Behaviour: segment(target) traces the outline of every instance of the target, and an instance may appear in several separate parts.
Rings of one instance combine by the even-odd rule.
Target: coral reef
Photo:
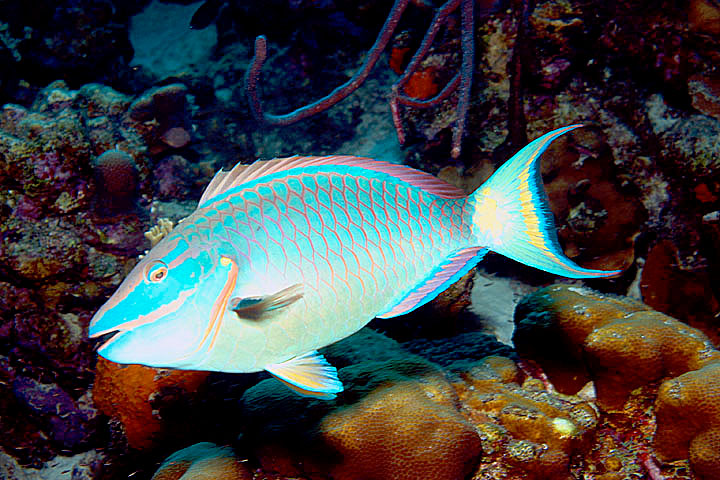
[[[0,2],[0,186],[0,477],[18,480],[33,478],[148,478],[169,452],[206,439],[235,449],[197,444],[171,457],[158,474],[162,478],[217,476],[315,479],[425,475],[432,478],[621,480],[626,478],[719,479],[718,359],[720,295],[720,97],[717,0],[664,1],[398,1],[391,15],[386,0],[301,0],[170,2],[100,0],[43,2]],[[554,143],[542,158],[544,180],[565,252],[584,266],[625,269],[621,278],[587,284],[602,291],[642,298],[643,303],[574,286],[546,288],[521,302],[517,312],[517,353],[509,343],[509,328],[486,323],[497,308],[506,322],[518,298],[553,279],[490,254],[478,275],[468,274],[441,298],[406,317],[374,322],[381,335],[366,331],[323,352],[339,370],[348,390],[330,404],[297,397],[260,375],[181,374],[96,363],[95,345],[84,333],[90,317],[163,230],[143,234],[163,216],[176,223],[193,209],[203,187],[219,168],[263,158],[301,154],[357,154],[416,166],[472,191],[524,142],[556,127],[576,123],[588,126]],[[257,87],[266,111],[286,111],[298,105],[315,114],[315,97],[328,92],[333,108],[293,125],[267,129],[245,96],[245,75],[253,65],[253,39],[266,34],[267,57]],[[172,23],[162,49],[137,43],[143,9]],[[188,21],[207,42],[175,59],[190,39]],[[340,103],[337,85],[359,86]],[[111,151],[122,170],[103,169]],[[371,46],[379,31],[386,35],[384,49]],[[490,282],[517,285],[494,291]],[[503,346],[487,334],[501,331]],[[378,61],[371,73],[360,64]]]
[[[700,332],[673,318],[655,311],[642,303],[625,298],[603,295],[587,289],[569,286],[555,285],[540,290],[523,300],[518,306],[515,313],[516,329],[513,340],[519,354],[536,359],[558,390],[574,393],[589,379],[593,379],[599,405],[606,409],[621,408],[632,391],[640,387],[699,368],[720,359],[720,352],[716,351],[709,339]],[[575,359],[575,372],[569,375],[573,368],[567,359]],[[553,360],[564,362],[555,369]],[[570,375],[567,382],[561,378]]]
[[[350,364],[340,370],[340,377],[346,387],[344,393],[334,402],[309,401],[295,396],[274,380],[266,380],[247,390],[242,400],[244,414],[243,429],[255,450],[261,465],[267,471],[277,471],[284,475],[305,475],[316,469],[337,479],[372,478],[415,478],[424,476],[447,479],[461,478],[472,466],[480,450],[480,441],[472,427],[456,408],[456,393],[439,368],[417,357],[405,354],[397,343],[365,329],[352,338],[330,347],[326,355],[339,365]],[[426,454],[428,449],[449,460],[440,464]],[[272,406],[276,400],[282,402],[286,409],[283,413]],[[306,465],[299,472],[293,465]]]
[[[328,348],[327,355],[340,365],[351,363],[338,372],[347,389],[332,403],[295,398],[273,380],[266,380],[247,390],[242,399],[244,442],[253,451],[264,471],[276,471],[282,475],[342,479],[369,478],[463,478],[471,470],[477,479],[494,472],[495,478],[562,478],[570,473],[570,459],[590,447],[599,417],[590,403],[580,398],[547,392],[540,381],[526,378],[512,359],[494,356],[479,360],[483,353],[466,349],[443,369],[405,351],[388,339],[365,329],[356,335]],[[451,352],[455,340],[447,339],[443,346]],[[277,401],[285,405],[281,411],[273,407]],[[379,348],[368,340],[381,344]]]
[[[522,381],[523,376],[513,360],[502,357],[491,356],[484,359],[461,375],[463,382],[455,382],[463,410],[480,432],[485,453],[482,458],[478,472],[503,471],[506,476],[519,475],[523,478],[563,478],[568,476],[571,457],[588,446],[598,422],[597,415],[591,404],[579,398],[549,393],[540,381],[530,378]]]
[[[597,403],[603,410],[627,415],[637,395],[653,399],[657,427],[654,444],[658,457],[664,461],[688,458],[695,474],[704,479],[715,478],[720,472],[720,458],[717,454],[717,433],[720,421],[716,400],[720,394],[720,354],[705,335],[681,322],[630,299],[603,295],[588,289],[569,286],[556,285],[542,289],[523,300],[516,310],[517,329],[514,339],[519,353],[536,361],[558,389],[575,392],[584,381],[592,380],[595,388]]]

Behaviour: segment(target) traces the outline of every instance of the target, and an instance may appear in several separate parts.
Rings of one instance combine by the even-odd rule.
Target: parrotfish
[[[572,278],[615,276],[618,272],[582,268],[562,254],[539,172],[539,156],[555,138],[582,125],[573,125],[549,132],[528,144],[502,166],[471,195],[429,174],[401,165],[350,156],[293,157],[261,161],[217,173],[203,193],[196,210],[146,254],[94,316],[88,329],[91,337],[114,333],[97,351],[112,362],[142,364],[153,367],[230,372],[266,371],[300,394],[329,399],[344,389],[335,369],[317,350],[357,332],[375,317],[388,318],[403,315],[427,303],[474,267],[489,250],[545,271]]]

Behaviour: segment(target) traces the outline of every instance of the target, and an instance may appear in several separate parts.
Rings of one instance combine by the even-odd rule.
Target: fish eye
[[[146,277],[148,281],[155,283],[162,281],[167,275],[168,269],[165,263],[159,260],[157,260],[149,265],[146,270]]]

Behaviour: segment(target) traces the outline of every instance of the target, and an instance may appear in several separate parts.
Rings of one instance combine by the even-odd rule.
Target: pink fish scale
[[[222,202],[206,207],[208,216],[224,217],[215,231],[217,239],[231,243],[238,254],[245,260],[243,271],[261,271],[267,274],[300,279],[307,287],[322,295],[331,294],[334,298],[324,297],[324,307],[339,316],[375,314],[393,300],[388,295],[403,295],[407,292],[397,292],[400,285],[410,288],[424,278],[453,251],[463,247],[460,243],[469,236],[469,227],[462,223],[462,199],[442,199],[403,182],[366,175],[350,175],[333,172],[305,173],[297,170],[285,176],[280,176],[243,188]],[[199,222],[193,226],[198,235],[207,235],[208,227],[215,222]],[[348,304],[356,305],[357,311],[348,312]],[[331,331],[337,327],[329,324],[325,327]],[[348,302],[350,298],[360,299],[360,302]],[[329,322],[333,315],[324,315]]]
[[[307,285],[316,290],[319,288],[320,280],[320,273],[313,261],[314,259],[314,250],[310,250],[310,256],[306,256],[305,251],[298,240],[297,233],[301,236],[308,245],[312,245],[310,234],[310,228],[309,221],[306,214],[306,208],[303,202],[303,192],[296,192],[291,190],[288,185],[289,198],[283,200],[281,197],[277,197],[279,202],[282,202],[286,207],[283,225],[288,221],[292,228],[280,228],[286,238],[290,239],[288,232],[292,232],[292,237],[291,241],[297,248],[299,255],[296,263],[292,258],[288,259],[292,265],[296,266],[303,276],[303,280]],[[297,223],[292,220],[293,217],[292,212],[305,218],[305,223],[308,228],[304,231],[298,227]],[[306,268],[302,267],[305,265],[310,267],[314,270],[315,278],[312,283],[307,276]],[[304,210],[300,210],[290,204],[292,197],[296,198]],[[283,181],[287,184],[287,178]]]
[[[348,289],[350,288],[349,279],[350,275],[354,275],[348,267],[348,263],[345,256],[349,255],[352,256],[356,263],[360,266],[360,262],[352,248],[348,248],[344,245],[338,232],[338,229],[344,229],[348,238],[353,238],[350,230],[338,221],[336,212],[337,208],[336,202],[333,202],[334,194],[336,191],[344,197],[344,190],[335,188],[332,181],[329,181],[329,190],[325,190],[320,187],[320,190],[326,194],[330,204],[324,205],[332,218],[335,229],[333,230],[328,228],[327,232],[331,233],[337,239],[337,243],[339,247],[339,251],[328,246],[328,251],[337,257],[342,263],[344,274],[341,278],[345,283]],[[340,178],[338,175],[334,177]]]
[[[391,242],[392,238],[385,238],[378,227],[381,222],[377,215],[382,212],[384,218],[387,218],[385,203],[377,203],[383,197],[380,190],[384,187],[381,182],[374,178],[360,177],[367,183],[368,189],[362,188],[362,182],[358,182],[358,188],[355,192],[358,204],[366,213],[363,217],[363,226],[366,233],[364,237],[367,253],[371,261],[369,275],[374,283],[374,293],[376,297],[382,294],[381,283],[385,287],[391,283],[388,274],[388,265],[392,271],[396,270],[395,252]],[[386,249],[391,248],[392,258],[391,264],[387,260],[390,255],[386,255]],[[377,241],[373,241],[370,237],[372,234],[376,235]],[[382,282],[378,278],[378,273],[382,274]],[[373,191],[380,193],[380,195],[373,195]]]

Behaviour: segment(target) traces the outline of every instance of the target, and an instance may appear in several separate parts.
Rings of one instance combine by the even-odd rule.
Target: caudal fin
[[[554,139],[583,125],[571,125],[550,132],[529,143],[496,171],[491,178],[468,198],[478,244],[503,255],[533,267],[570,278],[603,277],[615,275],[621,271],[607,271],[582,268],[565,256],[559,244],[552,215],[542,183],[539,168],[539,157]]]

